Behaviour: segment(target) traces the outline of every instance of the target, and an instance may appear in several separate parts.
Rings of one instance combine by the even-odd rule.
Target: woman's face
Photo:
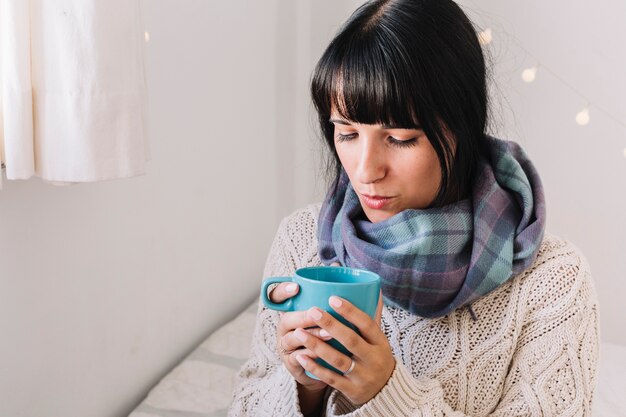
[[[357,124],[343,119],[339,114],[333,111],[330,119],[334,126],[335,147],[340,160],[360,201],[366,216],[373,224],[385,220],[406,209],[422,209],[428,207],[436,196],[441,182],[441,169],[438,157],[423,130],[399,128],[392,126]],[[388,197],[390,199],[373,201],[364,195]]]

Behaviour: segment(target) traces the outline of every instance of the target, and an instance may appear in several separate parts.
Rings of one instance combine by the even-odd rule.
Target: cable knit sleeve
[[[485,382],[474,381],[465,394],[469,396],[492,392],[497,398],[491,411],[479,414],[496,417],[515,416],[591,416],[591,405],[595,384],[599,346],[597,297],[586,260],[578,251],[572,250],[565,257],[565,261],[557,259],[539,266],[541,272],[520,284],[519,297],[516,301],[518,322],[516,343],[502,390],[480,386]],[[396,357],[396,368],[385,387],[369,402],[359,407],[355,406],[338,391],[333,390],[327,403],[327,416],[371,417],[376,416],[431,416],[460,417],[468,415],[462,410],[454,410],[445,399],[445,394],[439,380],[414,374]],[[486,362],[480,374],[487,375],[494,372]]]
[[[279,317],[278,312],[266,308],[259,302],[256,321],[249,358],[237,374],[233,396],[228,416],[282,416],[287,417],[302,416],[299,406],[296,381],[283,365],[276,348],[277,328]],[[312,262],[311,244],[310,240],[315,238],[310,232],[315,221],[314,210],[302,209],[283,219],[280,224],[267,258],[264,270],[264,278],[279,276],[290,276],[298,267],[307,266]]]

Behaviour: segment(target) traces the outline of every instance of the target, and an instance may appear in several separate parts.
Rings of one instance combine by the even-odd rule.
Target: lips
[[[363,196],[373,199],[378,199],[393,198],[389,196],[388,196],[370,195],[362,193]]]
[[[369,208],[376,209],[381,209],[391,201],[394,197],[371,196],[366,194],[361,194],[363,201]]]

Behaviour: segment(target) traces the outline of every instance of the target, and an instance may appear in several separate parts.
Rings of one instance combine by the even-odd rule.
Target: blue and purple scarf
[[[486,136],[489,160],[480,159],[470,198],[437,208],[419,209],[407,209],[381,222],[372,223],[365,218],[358,198],[343,169],[335,193],[329,192],[321,208],[318,226],[318,250],[321,261],[327,265],[337,261],[343,266],[365,269],[378,273],[382,279],[381,283],[385,304],[401,308],[423,317],[441,317],[462,306],[466,306],[495,289],[530,266],[534,262],[544,235],[546,213],[543,186],[535,168],[521,147],[517,143]]]

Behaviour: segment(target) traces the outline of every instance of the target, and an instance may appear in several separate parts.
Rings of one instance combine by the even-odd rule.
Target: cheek
[[[354,153],[354,150],[351,150],[351,147],[335,144],[335,150],[342,165],[346,171],[351,171],[353,165],[357,163],[356,159],[358,155]]]
[[[441,181],[441,168],[436,154],[434,150],[431,152],[420,152],[407,159],[403,162],[402,167],[407,173],[410,172],[409,178],[410,177],[413,184],[418,183],[427,185],[428,190],[438,188]]]
[[[422,165],[427,175],[431,176],[435,179],[439,180],[440,178],[441,169],[438,158],[434,150],[427,158],[426,162]]]

